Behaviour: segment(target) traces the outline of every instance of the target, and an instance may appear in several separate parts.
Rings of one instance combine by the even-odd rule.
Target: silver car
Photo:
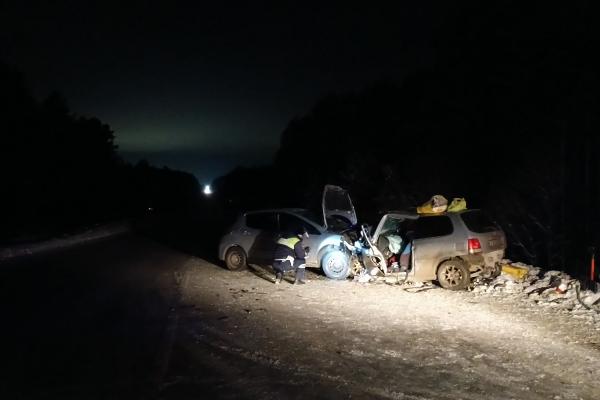
[[[489,277],[496,275],[500,272],[499,262],[503,259],[506,246],[505,234],[480,210],[475,209],[427,215],[410,212],[388,213],[383,216],[372,235],[367,226],[362,227],[362,240],[353,244],[354,273],[360,269],[360,262],[379,268],[384,274],[391,273],[391,263],[398,260],[399,253],[405,253],[402,249],[410,248],[408,267],[406,273],[408,279],[419,281],[437,281],[444,288],[458,290],[466,288],[470,283],[471,279],[478,276]]]
[[[308,238],[304,239],[304,245],[310,248],[306,261],[307,267],[322,268],[326,276],[335,279],[345,279],[349,272],[349,262],[346,255],[340,255],[339,251],[343,241],[341,233],[345,230],[356,225],[357,221],[355,211],[347,191],[337,186],[327,185],[324,190],[322,198],[322,216],[317,217],[307,210],[295,208],[259,210],[242,214],[230,229],[222,238],[219,245],[219,257],[231,271],[245,269],[248,263],[267,265],[271,264],[277,240],[280,235],[287,232],[293,232],[303,229],[308,233]],[[336,250],[335,257],[325,257]],[[340,271],[340,263],[344,264]]]

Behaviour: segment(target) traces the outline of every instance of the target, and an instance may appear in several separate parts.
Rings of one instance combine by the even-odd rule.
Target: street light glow
[[[211,187],[210,184],[208,184],[204,186],[203,193],[207,196],[211,195],[213,192]]]

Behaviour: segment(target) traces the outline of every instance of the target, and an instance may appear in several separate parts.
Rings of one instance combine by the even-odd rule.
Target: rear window
[[[420,217],[415,223],[414,230],[415,228],[414,237],[416,239],[444,236],[452,234],[453,230],[453,226],[449,217],[445,216],[428,216],[426,217]]]
[[[485,214],[482,211],[471,211],[463,213],[460,216],[469,230],[475,233],[486,233],[495,231],[499,230],[498,226]]]
[[[249,228],[273,232],[277,232],[277,219],[275,213],[257,213],[255,214],[250,214],[246,215],[246,224]]]

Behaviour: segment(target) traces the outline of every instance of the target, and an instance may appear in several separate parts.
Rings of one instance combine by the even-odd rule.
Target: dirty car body
[[[376,267],[384,274],[394,272],[392,263],[399,259],[400,253],[392,244],[402,243],[402,249],[409,245],[411,249],[409,262],[405,269],[406,279],[417,281],[438,281],[442,287],[457,290],[467,288],[471,279],[479,276],[492,277],[500,273],[499,263],[504,256],[506,241],[504,233],[481,210],[473,209],[437,214],[419,214],[412,212],[400,212],[384,214],[372,235],[367,226],[362,226],[361,241],[347,247],[352,250],[354,263],[359,262],[366,268]],[[360,266],[356,265],[353,272],[358,272]]]

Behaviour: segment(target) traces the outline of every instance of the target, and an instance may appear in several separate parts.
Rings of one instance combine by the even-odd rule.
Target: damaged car
[[[504,257],[506,246],[505,234],[481,209],[465,209],[458,211],[427,214],[421,214],[414,211],[384,213],[373,231],[369,225],[341,227],[342,243],[322,249],[321,267],[328,277],[335,279],[342,279],[367,273],[371,275],[388,275],[394,273],[402,274],[406,281],[437,281],[440,286],[447,289],[458,290],[467,288],[475,277],[492,278],[500,273],[500,262]],[[348,193],[338,188],[336,208],[329,203],[332,214],[351,216],[351,221],[358,221]]]
[[[503,259],[506,246],[506,240],[503,231],[479,209],[472,209],[432,214],[419,214],[415,211],[391,212],[383,215],[373,231],[369,225],[359,225],[356,213],[348,191],[338,186],[326,185],[322,197],[322,214],[320,218],[303,209],[277,209],[248,212],[240,216],[229,232],[222,238],[219,248],[219,257],[230,270],[241,270],[249,263],[270,265],[277,238],[284,233],[302,228],[310,236],[303,241],[310,249],[306,261],[307,267],[321,269],[328,278],[341,280],[367,272],[371,275],[403,274],[405,280],[416,281],[437,281],[443,288],[458,290],[468,287],[472,279],[478,277],[494,277],[500,273],[499,262]]]
[[[480,277],[492,278],[500,274],[500,262],[503,258],[506,246],[505,233],[479,209],[466,209],[461,211],[430,214],[419,214],[415,212],[398,212],[384,214],[372,233],[367,225],[361,225],[359,239],[351,243],[347,235],[344,246],[352,264],[354,275],[365,270],[386,275],[392,273],[403,273],[406,280],[415,281],[437,281],[442,288],[457,290],[468,288],[473,278]]]
[[[240,215],[228,232],[222,238],[219,245],[219,259],[223,261],[228,269],[235,271],[245,269],[248,264],[271,265],[277,239],[287,232],[305,231],[309,236],[302,241],[309,249],[306,259],[306,266],[310,268],[321,268],[326,276],[333,279],[345,279],[349,274],[349,260],[346,254],[339,254],[343,240],[343,233],[356,226],[357,222],[355,211],[347,191],[337,186],[326,185],[322,197],[322,215],[318,216],[306,209],[292,208],[271,209],[251,211]]]

